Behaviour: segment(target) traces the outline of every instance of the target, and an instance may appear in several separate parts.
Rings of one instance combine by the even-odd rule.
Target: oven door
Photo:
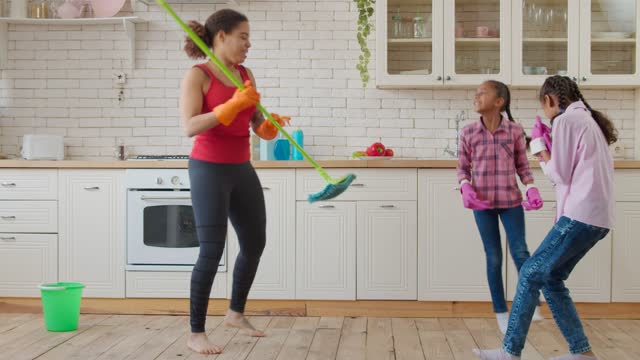
[[[146,190],[144,191],[128,190],[128,211],[127,234],[128,264],[133,265],[194,265],[197,259],[199,249],[190,195],[189,191]],[[223,254],[220,265],[224,272],[225,266],[226,254]]]

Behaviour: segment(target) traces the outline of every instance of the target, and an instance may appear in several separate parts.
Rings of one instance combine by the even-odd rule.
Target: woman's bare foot
[[[225,317],[224,322],[226,326],[237,328],[246,335],[254,337],[264,337],[265,335],[263,331],[257,330],[253,327],[242,313],[239,313],[229,309]]]
[[[202,354],[218,354],[222,353],[222,348],[211,343],[208,338],[205,332],[201,333],[191,333],[188,339],[187,344],[188,347],[195,352]]]

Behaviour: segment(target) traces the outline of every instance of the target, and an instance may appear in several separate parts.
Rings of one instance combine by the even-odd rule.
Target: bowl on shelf
[[[122,9],[125,4],[126,0],[90,0],[94,11],[95,17],[112,17],[116,15]]]

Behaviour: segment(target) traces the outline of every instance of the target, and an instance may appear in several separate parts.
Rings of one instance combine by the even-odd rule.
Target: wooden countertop
[[[82,160],[44,161],[14,160],[0,160],[0,168],[73,168],[77,169],[94,168],[113,169],[168,168],[187,168],[188,162],[184,160],[146,161],[116,161]],[[398,160],[333,160],[319,161],[320,165],[327,168],[456,168],[457,160]],[[310,164],[305,161],[254,161],[254,168],[311,168]],[[615,160],[615,169],[640,169],[640,160]],[[539,167],[536,161],[531,161],[531,167]]]

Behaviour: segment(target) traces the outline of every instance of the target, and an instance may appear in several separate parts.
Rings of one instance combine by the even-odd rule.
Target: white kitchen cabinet
[[[571,77],[577,81],[580,75],[579,61],[580,51],[580,16],[580,2],[589,2],[580,0],[516,0],[513,6],[513,80],[513,85],[532,86],[540,86],[549,75],[563,74]]]
[[[613,232],[612,302],[640,302],[640,264],[638,260],[640,256],[640,247],[637,240],[640,232],[640,185],[640,172],[636,170],[616,170],[614,188],[616,200],[616,222]]]
[[[636,35],[640,29],[638,23],[640,8],[637,0],[517,0],[513,6],[513,85],[540,86],[549,75],[561,74],[569,76],[584,86],[610,85],[615,86],[636,85],[640,79],[640,69],[637,61],[640,49]]]
[[[4,233],[0,235],[0,296],[25,297],[40,297],[39,285],[43,283],[50,283],[57,282],[58,265],[57,234],[38,234]]]
[[[587,86],[594,85],[625,85],[636,86],[640,81],[640,68],[638,62],[640,58],[640,47],[638,41],[638,35],[640,31],[640,5],[638,0],[594,0],[586,1],[580,0],[580,83]]]
[[[443,0],[423,0],[413,1],[391,0],[381,0],[376,2],[376,86],[381,87],[430,86],[443,84],[444,73],[443,56]],[[425,21],[425,37],[414,37],[412,19],[417,16],[421,16]],[[393,24],[397,20],[400,25]]]
[[[443,28],[444,44],[443,60],[444,64],[444,85],[467,85],[476,86],[486,80],[491,79],[509,83],[511,79],[511,0],[444,0]]]
[[[334,201],[309,204],[303,201],[297,201],[296,235],[296,299],[305,299],[356,300],[356,203],[349,201]]]
[[[58,196],[57,169],[0,169],[0,296],[40,297],[39,284],[58,282]]]
[[[49,200],[43,201],[35,200],[33,201],[0,201],[0,232],[40,233],[56,233],[58,226],[57,222],[58,218],[58,202]]]
[[[612,302],[640,302],[640,256],[640,244],[638,241],[638,234],[640,234],[640,202],[636,201],[634,202],[617,202],[616,207],[616,222],[613,234],[613,247]],[[639,187],[636,182],[635,188]]]
[[[357,206],[357,299],[417,300],[417,210],[415,201],[358,201]]]
[[[88,297],[115,297],[120,298],[125,296],[125,250],[126,194],[124,183],[124,171],[120,170],[59,170],[59,281],[76,281],[84,283],[86,287],[83,294]]]
[[[339,178],[350,173],[356,174],[356,178],[345,192],[334,200],[338,201],[365,200],[363,201],[377,200],[400,201],[416,201],[417,185],[416,169],[377,169],[345,168],[343,169],[329,169],[328,172],[333,178]],[[315,170],[309,169],[301,169],[296,171],[296,199],[300,201],[306,201],[309,195],[317,192],[321,190],[326,186],[326,182]]]
[[[58,196],[58,185],[57,181],[58,171],[55,169],[0,169],[0,199],[5,200],[57,200]]]
[[[597,243],[576,266],[565,283],[574,301],[583,302],[611,302],[611,259],[612,237],[610,233],[606,238]],[[525,212],[526,241],[530,252],[532,255],[548,234],[555,222],[556,202],[546,202],[541,210]],[[518,278],[518,274],[510,254],[507,260],[507,297],[511,301],[515,295]]]
[[[295,299],[295,267],[296,261],[295,244],[295,191],[295,169],[258,169],[257,172],[263,189],[267,218],[267,230],[266,246],[261,258],[259,267],[249,295],[249,299]],[[228,265],[229,273],[232,274],[236,256],[239,250],[237,236],[229,224],[228,249]],[[228,283],[228,294],[231,295],[232,277],[230,277]]]
[[[451,85],[476,85],[487,79],[494,79],[509,83],[511,76],[511,0],[384,0],[376,2],[376,86],[381,87],[410,87]],[[414,36],[414,17],[424,17],[426,30],[424,36]],[[396,30],[398,18],[402,17],[402,30],[399,34]]]
[[[429,301],[491,301],[486,275],[486,264],[484,251],[481,239],[474,220],[472,211],[463,207],[460,192],[456,190],[457,182],[455,170],[451,169],[442,170],[419,170],[418,175],[418,300]],[[505,241],[503,236],[502,241],[504,250]]]

